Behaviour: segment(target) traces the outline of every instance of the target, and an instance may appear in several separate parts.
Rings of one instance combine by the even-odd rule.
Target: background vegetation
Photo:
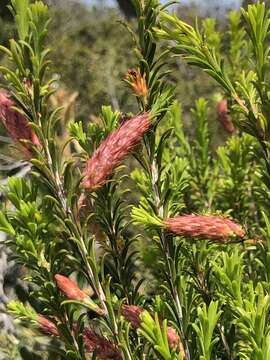
[[[164,132],[169,133],[172,126],[175,130],[168,143],[164,142],[163,166],[168,169],[173,155],[175,161],[170,174],[170,186],[179,197],[177,205],[172,201],[173,212],[182,211],[190,213],[217,212],[227,213],[249,230],[249,242],[246,248],[228,248],[221,259],[216,260],[216,245],[193,245],[192,249],[182,247],[185,257],[184,264],[194,270],[188,281],[196,274],[195,287],[189,295],[196,302],[197,297],[201,297],[208,308],[198,303],[200,323],[192,330],[187,323],[185,332],[196,334],[205,340],[204,345],[196,344],[200,351],[192,353],[192,358],[200,355],[202,359],[210,359],[214,343],[210,342],[208,350],[203,346],[212,338],[207,332],[207,322],[210,315],[218,319],[221,315],[213,299],[213,293],[217,291],[221,300],[224,288],[231,294],[228,305],[224,299],[222,321],[227,325],[226,329],[220,327],[216,332],[221,340],[213,351],[215,358],[233,358],[239,352],[247,360],[256,346],[265,350],[253,359],[263,359],[268,349],[262,343],[268,332],[261,329],[261,337],[255,345],[249,340],[256,332],[255,322],[260,320],[254,312],[254,319],[248,315],[266,296],[261,288],[252,299],[252,288],[245,289],[245,294],[249,294],[254,303],[245,305],[245,312],[239,308],[240,327],[244,334],[234,346],[227,343],[236,331],[236,325],[229,311],[237,309],[236,303],[243,301],[238,286],[241,281],[242,267],[246,266],[245,279],[250,278],[255,282],[268,281],[269,272],[262,280],[256,272],[255,261],[262,269],[269,269],[269,255],[263,249],[269,238],[269,219],[261,214],[267,205],[267,198],[261,188],[260,175],[263,164],[257,161],[256,152],[258,145],[253,138],[239,131],[232,125],[231,118],[237,123],[240,114],[234,113],[229,115],[221,108],[221,102],[227,95],[210,77],[199,69],[187,65],[181,58],[169,57],[166,65],[171,71],[165,74],[166,82],[175,87],[176,99],[157,133],[158,142]],[[137,23],[134,10],[129,1],[118,0],[119,8],[96,5],[92,7],[68,0],[58,1],[48,1],[52,22],[49,27],[48,42],[51,49],[52,66],[50,70],[55,80],[56,91],[49,101],[53,107],[63,106],[61,120],[57,129],[58,142],[63,145],[67,138],[67,122],[82,122],[84,130],[91,123],[100,125],[102,116],[100,116],[102,106],[110,104],[120,120],[128,115],[147,108],[138,106],[135,96],[130,96],[130,89],[124,81],[128,69],[138,68],[138,62],[132,50],[134,46],[132,37],[122,23],[127,20],[130,28],[137,32]],[[211,12],[212,19],[207,18],[208,13],[202,15],[194,5],[179,7],[178,12],[183,20],[193,25],[197,15],[209,42],[229,62],[229,75],[236,78],[243,68],[249,69],[248,57],[250,49],[246,44],[241,28],[243,21],[236,12],[228,13],[219,9]],[[14,323],[9,316],[2,313],[2,333],[0,337],[0,359],[55,359],[55,355],[48,350],[58,345],[54,341],[30,337],[31,330]],[[19,280],[26,274],[25,269],[14,264],[11,253],[2,245],[1,250],[2,284],[0,298],[3,313],[8,300],[16,298],[37,308],[37,304],[27,296],[31,286]],[[157,247],[144,239],[152,236],[151,232],[139,241],[140,262],[135,264],[138,271],[144,274],[148,281],[144,288],[145,293],[151,294],[164,275],[157,268],[155,263]],[[18,151],[14,151],[2,127],[0,166],[2,184],[6,184],[8,175],[27,176],[29,168]],[[5,0],[0,3],[0,43],[6,46],[15,33],[14,20],[5,6],[10,2]],[[126,195],[129,201],[137,201],[140,193],[144,194],[147,187],[147,177],[142,171],[134,170],[131,177],[138,187],[132,196]],[[158,296],[153,307],[165,315],[171,312],[159,304]],[[103,117],[112,121],[113,115],[103,107]],[[219,280],[219,288],[211,281],[212,271]],[[126,163],[128,169],[134,169],[134,160],[129,159]],[[9,64],[7,58],[2,54],[1,65]],[[162,42],[157,55],[168,46]],[[102,204],[95,211],[102,217]],[[106,189],[98,195],[107,199]],[[253,245],[260,237],[264,238],[259,244]],[[184,280],[179,286],[189,288]],[[161,183],[165,175],[160,168]],[[68,158],[72,147],[63,155]],[[220,270],[221,264],[226,270],[226,275]],[[253,334],[247,334],[248,327],[252,328]],[[222,355],[222,348],[227,349],[227,355]],[[97,231],[96,237],[105,235]],[[128,179],[128,186],[135,187]],[[6,203],[6,194],[1,197]],[[74,126],[74,137],[78,135]],[[184,310],[190,310],[187,303]],[[47,348],[47,355],[41,351]],[[8,199],[8,207],[13,202]],[[248,0],[242,4],[247,7]],[[245,349],[244,340],[248,344]],[[209,256],[212,260],[210,267]]]

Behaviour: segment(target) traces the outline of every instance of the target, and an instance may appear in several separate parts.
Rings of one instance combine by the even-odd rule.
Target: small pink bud
[[[80,301],[84,300],[87,296],[87,294],[79,288],[77,284],[72,280],[65,276],[58,274],[57,273],[54,277],[56,281],[57,285],[58,288],[71,300],[76,300]]]
[[[220,216],[202,215],[185,215],[181,216],[178,216],[174,218],[170,218],[164,221],[164,225],[167,230],[177,235],[195,238],[197,237],[215,240],[225,241],[232,237],[238,236],[240,237],[244,237],[245,233],[241,226],[237,224],[230,220]]]
[[[98,305],[93,302],[91,298],[89,298],[87,293],[79,288],[75,281],[74,281],[69,278],[59,274],[56,274],[54,277],[56,281],[57,285],[58,288],[66,295],[69,300],[81,301],[90,308],[98,314],[100,315],[104,315],[104,310],[100,308],[99,307]]]
[[[59,336],[59,333],[57,328],[56,325],[45,317],[41,315],[38,315],[37,321],[39,325],[41,330],[45,333],[49,335],[58,336]]]
[[[167,337],[170,348],[179,348],[179,346],[181,342],[179,337],[174,328],[170,327],[167,327]]]
[[[136,145],[138,145],[142,137],[149,129],[151,124],[149,114],[143,113],[138,115],[123,123],[119,128],[115,130],[105,139],[94,153],[91,159],[87,160],[83,174],[84,178],[82,182],[82,187],[87,190],[93,190],[102,186],[106,183],[107,179],[112,173],[115,167],[117,167]]]
[[[86,350],[88,353],[92,353],[96,350],[97,355],[99,359],[104,360],[122,360],[122,357],[120,352],[118,348],[115,344],[103,337],[95,333],[95,331],[90,328],[85,328],[84,331],[83,337]]]
[[[181,353],[182,354],[182,358],[184,359],[186,358],[185,353],[184,347],[175,329],[171,327],[167,327],[167,337],[169,346],[171,349],[175,349]]]
[[[20,142],[23,140],[27,140],[36,146],[40,146],[40,142],[38,138],[30,126],[27,120],[18,112],[12,108],[15,104],[10,98],[7,92],[3,91],[0,91],[0,118],[2,122],[13,141],[22,145],[26,159],[30,159],[32,157],[31,146],[27,144]]]
[[[230,134],[232,134],[235,132],[235,128],[231,118],[228,112],[228,107],[227,100],[223,100],[218,103],[217,111],[218,109],[218,116],[220,124],[221,124],[225,131],[226,131]]]

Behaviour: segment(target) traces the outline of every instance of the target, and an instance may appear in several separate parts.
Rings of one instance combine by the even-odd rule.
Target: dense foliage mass
[[[258,2],[239,12],[231,11],[226,32],[219,32],[212,18],[191,25],[169,11],[171,3],[160,4],[158,0],[133,0],[138,25],[124,24],[135,53],[130,64],[124,56],[125,49],[111,57],[124,59],[119,66],[126,67],[123,82],[113,63],[105,75],[119,77],[118,85],[124,102],[118,103],[117,88],[109,89],[113,106],[102,106],[102,97],[96,92],[100,114],[89,121],[83,118],[86,108],[76,114],[74,103],[78,94],[59,93],[59,63],[64,62],[63,77],[72,82],[70,62],[53,55],[49,47],[61,39],[63,55],[66,51],[68,35],[63,32],[53,37],[48,32],[51,20],[47,5],[43,1],[12,0],[10,8],[16,30],[15,36],[0,46],[3,57],[1,67],[0,116],[3,127],[10,138],[18,159],[14,167],[22,169],[2,185],[3,206],[0,215],[0,230],[6,234],[6,244],[20,268],[21,276],[25,281],[17,300],[7,302],[5,311],[18,319],[17,338],[8,334],[1,338],[0,355],[8,359],[166,359],[204,360],[217,359],[270,360],[270,251],[270,218],[268,202],[270,197],[269,52],[270,14],[264,3]],[[183,118],[183,107],[177,99],[188,85],[174,85],[178,69],[193,65],[213,80],[216,103],[215,111],[208,106],[213,100],[197,97],[187,118],[193,120],[194,130],[187,133]],[[211,134],[210,120],[216,111],[220,127],[228,134],[227,141],[213,149],[217,141]],[[90,96],[84,87],[88,82],[83,78],[76,82],[83,97]],[[109,47],[104,55],[104,64],[111,61]],[[75,58],[79,48],[68,49]]]

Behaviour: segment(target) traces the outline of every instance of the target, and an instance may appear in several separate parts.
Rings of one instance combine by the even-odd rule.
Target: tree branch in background
[[[8,8],[7,7],[8,4],[10,4],[10,0],[1,0],[0,5],[0,17],[6,20],[11,20],[12,18],[11,14]]]
[[[130,0],[117,0],[119,7],[123,12],[127,18],[130,18],[135,17],[136,13],[135,14],[135,10],[132,4],[132,1]]]

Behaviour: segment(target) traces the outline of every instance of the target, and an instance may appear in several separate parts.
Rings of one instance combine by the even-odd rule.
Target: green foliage
[[[124,64],[125,70],[134,65],[137,70],[130,70],[126,79],[132,94],[132,110],[149,115],[150,128],[134,146],[127,147],[128,138],[118,139],[115,132],[130,116],[113,109],[119,106],[102,106],[99,117],[88,124],[74,120],[64,124],[67,129],[66,139],[60,141],[61,108],[55,108],[50,100],[55,94],[55,78],[49,69],[51,55],[47,44],[50,13],[45,3],[13,0],[12,9],[18,36],[0,49],[9,59],[9,63],[0,67],[5,87],[15,104],[7,110],[15,117],[20,113],[37,139],[34,144],[25,138],[21,145],[28,149],[31,172],[27,178],[11,178],[3,189],[6,205],[0,214],[0,230],[8,234],[7,244],[18,262],[26,269],[25,277],[29,284],[28,304],[13,302],[8,305],[9,312],[23,321],[23,325],[35,325],[35,331],[42,330],[53,336],[52,344],[46,342],[45,351],[63,359],[184,359],[244,359],[264,360],[270,357],[269,336],[270,223],[268,209],[270,194],[269,122],[268,45],[270,14],[260,2],[239,13],[230,13],[226,42],[213,19],[207,19],[193,27],[166,10],[168,5],[161,5],[158,0],[133,1],[137,16],[138,30],[125,24],[133,43],[137,64]],[[175,99],[175,89],[169,81],[171,74],[168,59],[170,51],[185,58],[189,63],[200,68],[217,81],[227,99],[232,120],[239,129],[217,148],[210,124],[212,100],[199,97],[193,104],[188,116],[193,129],[186,127],[186,113]],[[186,223],[194,233],[194,239],[176,235],[177,231],[169,233],[165,220],[184,214],[212,214],[219,218],[223,225],[213,223],[211,231],[225,232],[228,226],[239,226],[226,221],[228,215],[243,225],[246,235],[231,244],[221,237],[214,244],[208,224]],[[82,179],[89,170],[101,175],[106,167],[106,179],[91,190],[84,187]],[[111,157],[121,154],[125,146],[133,158],[118,162],[110,174]],[[108,154],[104,148],[104,139],[112,142],[115,154]],[[197,239],[198,226],[202,227],[203,238]],[[45,330],[39,316],[50,322]],[[147,265],[142,253],[147,253],[151,263]],[[91,170],[89,164],[94,159],[95,169]],[[71,49],[72,57],[81,49]],[[165,40],[160,46],[159,37]],[[251,63],[245,58],[252,56]]]
[[[9,8],[14,17],[15,23],[16,23],[16,27],[18,31],[19,39],[23,41],[28,37],[29,33],[29,16],[28,18],[29,12],[28,14],[29,1],[27,0],[12,0],[12,6],[9,6]]]
[[[28,308],[27,308],[21,303],[14,301],[13,301],[8,304],[8,308],[9,312],[21,318],[21,319],[28,320],[33,319],[31,320],[36,320],[36,314],[32,309]]]
[[[157,352],[161,355],[162,359],[168,360],[177,359],[181,359],[184,357],[180,355],[182,354],[177,355],[170,349],[167,337],[167,325],[165,320],[161,325],[156,313],[155,315],[155,319],[152,318],[150,314],[145,311],[141,316],[142,322],[140,333],[148,340],[150,344],[152,344]]]
[[[200,359],[201,360],[211,359],[211,356],[214,345],[220,340],[217,338],[213,339],[213,335],[214,329],[221,315],[221,311],[218,311],[218,302],[211,302],[208,309],[207,309],[205,304],[203,304],[203,307],[198,308],[198,326],[196,323],[192,325],[197,333],[199,345],[201,349],[200,354],[201,352]]]

